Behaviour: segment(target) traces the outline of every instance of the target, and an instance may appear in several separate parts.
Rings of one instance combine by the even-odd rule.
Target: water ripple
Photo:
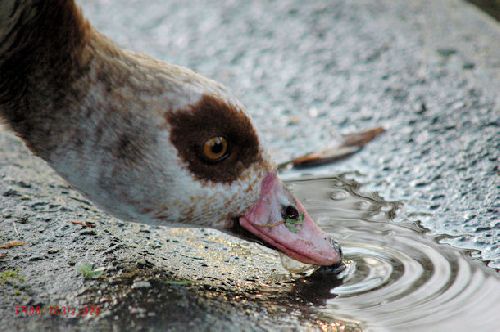
[[[481,331],[498,331],[497,315],[500,310],[500,280],[499,275],[451,247],[437,243],[421,232],[417,232],[411,223],[390,223],[401,203],[385,201],[375,194],[359,194],[359,184],[341,177],[326,178],[312,178],[288,183],[292,191],[304,202],[310,213],[323,229],[333,234],[343,247],[346,269],[337,277],[319,272],[295,285],[296,294],[310,303],[325,317],[357,321],[368,331],[469,331],[473,329]]]

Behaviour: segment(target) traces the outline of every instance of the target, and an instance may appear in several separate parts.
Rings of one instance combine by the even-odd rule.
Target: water
[[[358,323],[367,331],[471,331],[499,331],[498,314],[500,310],[500,278],[497,273],[455,249],[437,242],[429,235],[422,232],[415,224],[394,220],[400,203],[383,201],[377,194],[361,194],[357,182],[340,177],[326,178],[306,178],[288,183],[291,189],[304,203],[309,212],[325,231],[333,234],[342,246],[347,268],[336,277],[330,274],[318,271],[310,277],[297,281],[293,292],[302,299],[310,303],[323,319],[339,319]]]

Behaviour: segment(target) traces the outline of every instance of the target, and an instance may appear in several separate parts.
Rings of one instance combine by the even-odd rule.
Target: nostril
[[[284,206],[282,209],[281,214],[283,219],[298,219],[299,217],[299,213],[295,207],[290,205],[288,206]]]

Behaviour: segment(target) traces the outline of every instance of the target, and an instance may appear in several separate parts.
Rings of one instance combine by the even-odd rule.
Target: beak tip
[[[330,236],[329,240],[332,247],[338,257],[332,265],[336,265],[342,262],[343,257],[343,253],[340,245],[331,237]]]

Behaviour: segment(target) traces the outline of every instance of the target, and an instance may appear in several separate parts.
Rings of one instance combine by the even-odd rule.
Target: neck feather
[[[71,0],[49,0],[45,1],[31,0],[1,0],[0,10],[0,116],[18,135],[30,144],[34,135],[40,136],[44,129],[43,123],[49,120],[58,120],[57,110],[61,108],[57,104],[65,100],[67,91],[85,71],[91,58],[85,50],[93,31],[88,22],[84,19],[75,3]]]

